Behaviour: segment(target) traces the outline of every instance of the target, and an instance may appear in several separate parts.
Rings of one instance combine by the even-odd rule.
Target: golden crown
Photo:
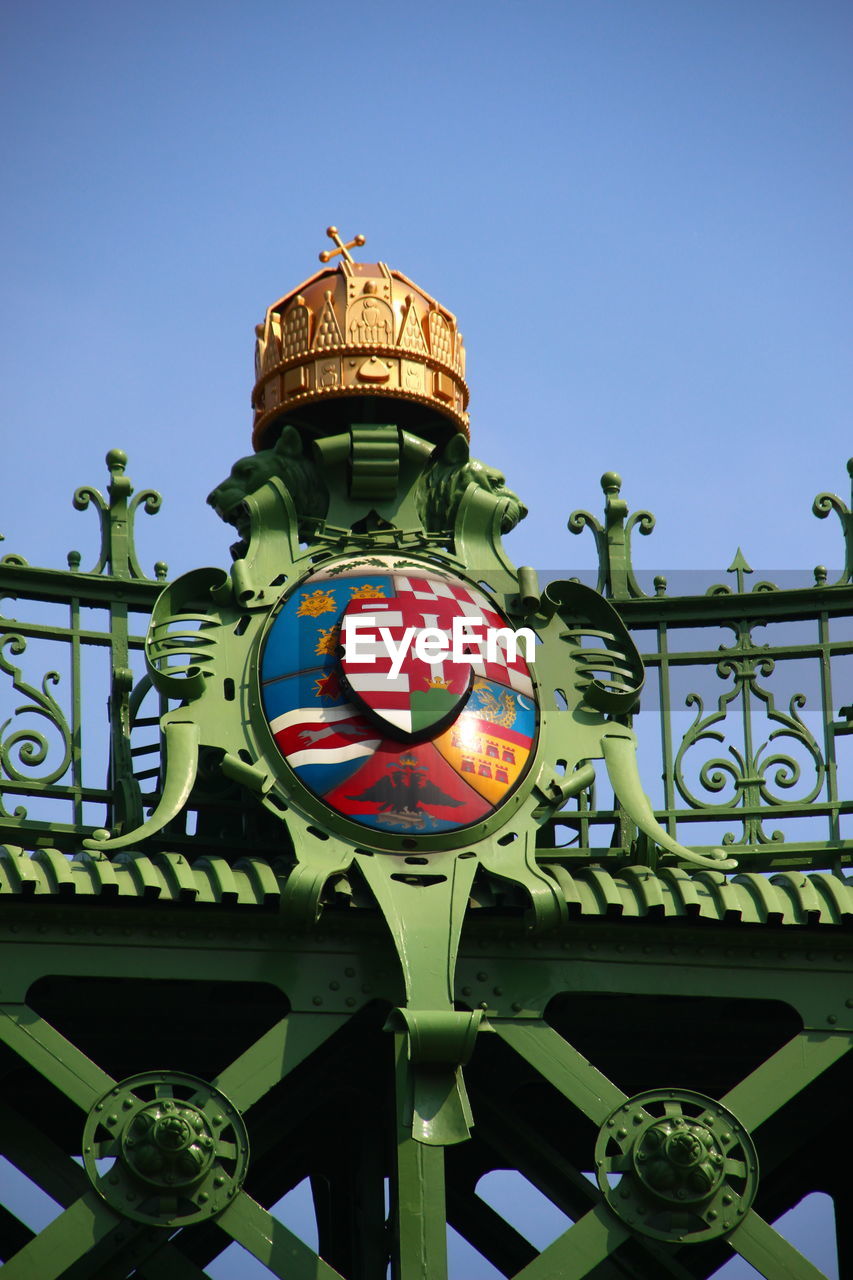
[[[274,443],[273,423],[283,415],[336,397],[371,396],[391,397],[432,408],[468,436],[468,389],[465,380],[465,350],[454,315],[403,275],[383,263],[355,263],[348,250],[365,242],[362,235],[345,245],[333,226],[326,231],[338,247],[319,254],[324,263],[340,253],[340,265],[321,271],[268,307],[263,325],[256,326],[256,380],[252,399],[255,415],[252,441],[257,451]]]

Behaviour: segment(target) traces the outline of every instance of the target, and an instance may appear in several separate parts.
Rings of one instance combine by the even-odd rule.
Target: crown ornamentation
[[[252,401],[255,412],[253,443],[257,451],[274,443],[273,423],[284,414],[334,398],[365,395],[394,397],[428,407],[452,422],[456,429],[468,435],[468,389],[465,380],[465,350],[455,316],[401,273],[383,263],[355,263],[348,250],[365,242],[361,235],[345,246],[333,226],[327,232],[338,247],[319,255],[324,262],[340,253],[340,264],[321,271],[269,307],[263,324],[256,327],[256,380]]]

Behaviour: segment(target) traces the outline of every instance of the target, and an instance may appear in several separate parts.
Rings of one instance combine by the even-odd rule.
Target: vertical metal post
[[[395,1170],[391,1190],[391,1210],[393,1227],[392,1280],[447,1280],[447,1256],[444,1149],[414,1141],[411,1135],[411,1074],[408,1060],[407,1037],[399,1032],[395,1037],[395,1080],[396,1126]]]

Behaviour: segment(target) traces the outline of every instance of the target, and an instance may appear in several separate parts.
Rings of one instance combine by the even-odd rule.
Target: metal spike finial
[[[333,240],[337,247],[331,250],[320,251],[319,259],[322,263],[326,263],[340,253],[347,262],[354,262],[348,250],[354,247],[362,247],[366,242],[366,237],[362,235],[356,235],[352,241],[344,244],[340,237],[338,230],[335,226],[329,226],[326,231],[327,236]]]

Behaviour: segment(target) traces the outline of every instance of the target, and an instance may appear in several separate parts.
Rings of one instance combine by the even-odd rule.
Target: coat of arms
[[[263,709],[280,752],[301,783],[338,813],[362,825],[388,831],[438,833],[482,822],[509,796],[525,774],[535,743],[537,716],[533,679],[509,623],[481,591],[457,576],[434,567],[385,557],[367,573],[360,558],[328,564],[289,594],[273,617],[261,654],[260,675]]]

